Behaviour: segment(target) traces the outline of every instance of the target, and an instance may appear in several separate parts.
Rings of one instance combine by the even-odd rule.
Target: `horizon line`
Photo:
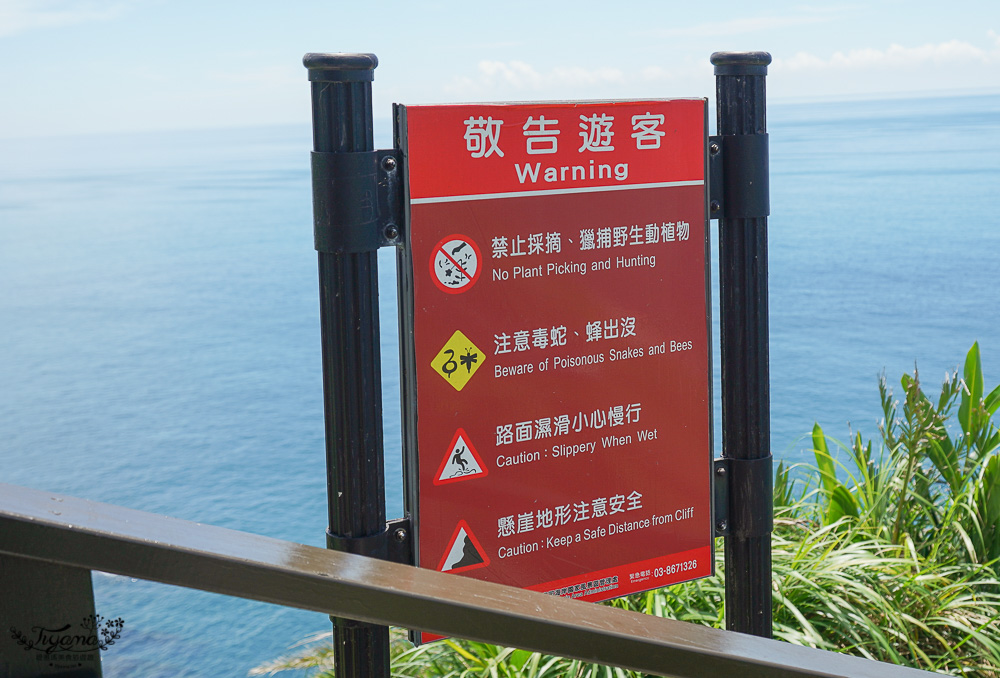
[[[789,96],[768,98],[768,107],[777,107],[827,103],[853,103],[931,99],[1000,96],[1000,87],[991,86],[973,89],[965,88],[946,90],[917,90],[894,92],[829,94],[799,97]],[[55,132],[50,131],[11,135],[0,132],[0,142],[27,140],[56,139],[70,137],[123,136],[159,133],[190,132],[208,132],[226,130],[242,130],[283,127],[307,127],[312,123],[307,119],[289,121],[259,122],[240,124],[218,124],[210,123],[172,127],[142,127],[130,129],[97,129],[81,131]],[[381,123],[380,127],[389,122],[391,129],[392,114],[383,115],[373,115],[373,122]],[[413,103],[412,105],[439,105]],[[709,96],[709,100],[714,102],[714,96]],[[551,101],[541,99],[537,102]]]

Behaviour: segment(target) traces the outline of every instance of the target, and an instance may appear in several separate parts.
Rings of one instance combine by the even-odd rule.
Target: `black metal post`
[[[308,54],[303,58],[311,80],[314,152],[314,200],[328,208],[332,232],[321,233],[320,216],[317,210],[317,242],[320,291],[320,310],[325,413],[329,519],[328,543],[382,534],[386,528],[379,337],[377,247],[370,238],[336,232],[357,227],[371,212],[374,196],[357,192],[358,184],[350,179],[350,171],[366,165],[374,150],[372,111],[372,81],[377,59],[374,54]],[[389,640],[388,627],[333,617],[336,674],[341,678],[377,678],[389,676]],[[318,156],[330,167],[323,182],[317,182]]]
[[[770,638],[772,631],[771,561],[772,485],[770,445],[767,239],[768,185],[765,78],[771,57],[767,52],[721,53],[712,54],[716,80],[719,145],[711,150],[722,153],[724,203],[719,221],[721,364],[723,456],[729,460],[729,535],[725,539],[726,619],[727,629]]]

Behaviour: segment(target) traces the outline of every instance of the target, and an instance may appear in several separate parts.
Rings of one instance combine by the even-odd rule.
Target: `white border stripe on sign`
[[[655,188],[690,186],[698,186],[706,184],[704,180],[696,180],[692,181],[682,181],[609,186],[538,190],[534,190],[499,193],[418,198],[411,199],[411,204],[424,204],[509,198],[520,197],[602,192]]]

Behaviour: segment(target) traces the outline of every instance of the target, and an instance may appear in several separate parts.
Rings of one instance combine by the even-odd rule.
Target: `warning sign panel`
[[[468,440],[468,435],[463,429],[459,428],[449,446],[433,483],[437,485],[459,481],[487,475],[486,467],[476,450]]]
[[[479,276],[481,255],[478,247],[472,239],[461,235],[452,235],[444,238],[435,246],[430,261],[432,279],[442,291],[453,294],[466,291],[475,283]]]
[[[584,600],[603,600],[704,576],[712,573],[711,430],[706,103],[705,99],[400,107],[397,123],[408,180],[402,335],[407,411],[407,507],[416,518],[418,562],[423,567]]]
[[[460,330],[456,330],[434,357],[430,366],[440,375],[457,391],[461,391],[482,365],[484,360],[482,351],[467,337]]]

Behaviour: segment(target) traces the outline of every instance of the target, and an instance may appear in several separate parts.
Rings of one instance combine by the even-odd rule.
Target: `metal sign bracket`
[[[736,535],[742,538],[765,536],[771,533],[773,522],[773,507],[768,503],[769,510],[760,516],[745,507],[749,504],[743,499],[750,493],[759,491],[769,493],[773,492],[772,455],[757,459],[714,458],[713,463],[713,490],[714,510],[713,521],[714,535],[726,537]]]
[[[717,135],[709,137],[709,199],[711,219],[760,218],[769,216],[769,152],[768,135],[764,133],[748,135]]]
[[[314,225],[315,250],[322,252],[341,254],[373,251],[385,246],[396,246],[401,242],[403,217],[400,162],[400,154],[396,149],[347,153],[313,152],[311,157],[313,185]]]
[[[729,535],[729,459],[720,457],[713,460],[713,528],[715,537],[725,537]]]
[[[411,519],[407,517],[399,519],[387,521],[385,531],[374,535],[362,537],[343,537],[334,535],[327,531],[327,547],[333,550],[371,557],[407,565],[414,565],[414,557]]]

